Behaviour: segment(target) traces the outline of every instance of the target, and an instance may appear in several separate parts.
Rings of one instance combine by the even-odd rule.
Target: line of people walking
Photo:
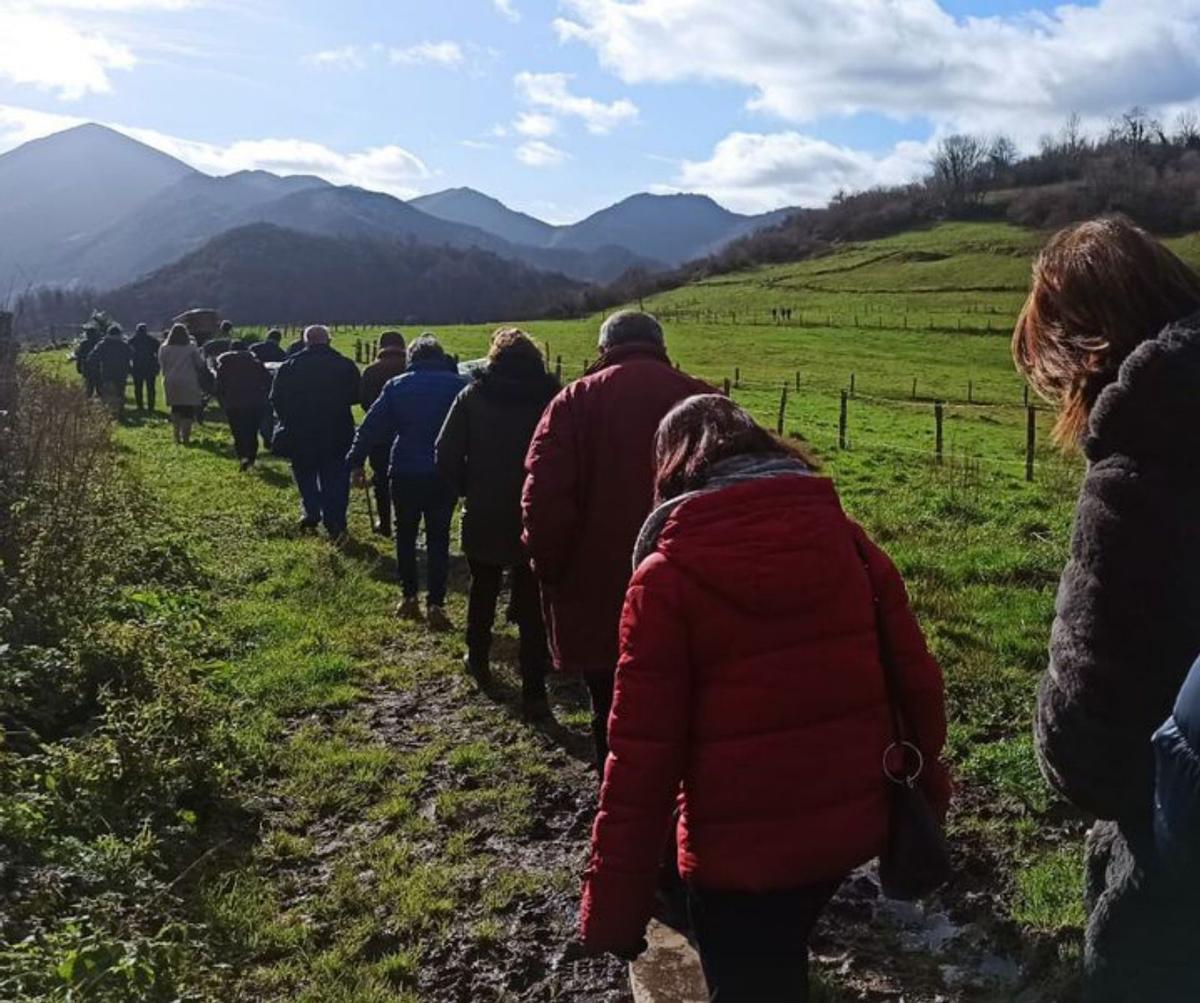
[[[673,878],[679,883],[713,1000],[775,1002],[809,999],[807,943],[821,914],[850,872],[877,857],[895,867],[913,833],[912,795],[918,795],[935,830],[953,793],[942,757],[947,731],[944,686],[895,565],[847,513],[814,456],[762,429],[742,407],[671,365],[661,325],[645,312],[610,316],[599,330],[600,359],[582,379],[560,389],[533,341],[515,327],[496,331],[485,362],[468,378],[429,333],[409,343],[391,331],[365,374],[332,347],[326,327],[308,327],[300,350],[286,354],[268,387],[247,361],[259,353],[234,346],[217,359],[217,392],[248,393],[236,436],[245,452],[264,392],[276,416],[273,450],[289,458],[301,497],[303,526],[343,538],[351,482],[364,486],[370,462],[378,534],[394,536],[401,596],[397,615],[446,631],[453,626],[445,608],[453,511],[463,498],[462,547],[470,566],[465,671],[486,690],[492,682],[492,632],[505,577],[519,634],[523,711],[531,721],[549,717],[545,678],[550,667],[584,678],[590,696],[600,794],[582,892],[580,935],[585,951],[636,958]],[[1057,438],[1088,461],[1035,715],[1036,754],[1048,781],[1096,823],[1087,838],[1085,996],[1088,1003],[1200,999],[1200,927],[1191,916],[1200,850],[1200,646],[1200,469],[1194,449],[1200,419],[1200,275],[1131,222],[1113,217],[1065,229],[1040,255],[1012,346],[1018,369],[1060,410]],[[158,354],[164,372],[200,372],[186,332]],[[417,541],[423,524],[427,556],[423,607]],[[112,370],[98,367],[100,390],[112,400]],[[114,342],[98,358],[124,356]]]

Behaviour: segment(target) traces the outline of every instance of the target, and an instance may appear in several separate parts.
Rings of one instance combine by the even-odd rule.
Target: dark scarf
[[[713,465],[703,486],[663,502],[652,511],[641,529],[634,549],[633,566],[635,570],[656,548],[663,529],[678,507],[690,499],[750,481],[786,476],[810,476],[813,471],[798,458],[781,455],[742,455],[728,458]]]

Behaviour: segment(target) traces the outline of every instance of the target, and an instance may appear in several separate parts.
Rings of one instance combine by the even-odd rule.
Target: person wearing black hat
[[[129,338],[129,344],[132,354],[132,376],[136,406],[139,411],[147,410],[153,413],[156,403],[156,387],[159,370],[158,352],[161,347],[160,341],[148,332],[147,324],[138,323],[134,335]]]
[[[120,419],[124,403],[125,389],[132,367],[133,353],[119,325],[113,324],[91,351],[85,362],[85,369],[100,388],[100,396],[105,406],[116,419]]]

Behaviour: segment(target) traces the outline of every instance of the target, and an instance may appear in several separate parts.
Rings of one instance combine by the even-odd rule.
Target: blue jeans
[[[453,490],[436,474],[423,475],[400,475],[392,478],[392,497],[395,514],[394,528],[398,568],[404,597],[412,600],[419,595],[417,560],[417,539],[422,519],[425,526],[428,586],[427,595],[429,605],[444,605],[447,589],[451,526],[456,500]]]
[[[307,457],[292,460],[292,472],[301,496],[303,514],[306,521],[315,525],[320,521],[332,537],[340,536],[347,530],[347,514],[350,492],[350,469],[343,454],[338,453],[323,457]]]

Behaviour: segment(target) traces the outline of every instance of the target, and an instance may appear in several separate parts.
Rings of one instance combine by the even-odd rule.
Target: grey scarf
[[[700,488],[667,500],[652,511],[639,532],[633,555],[634,570],[656,549],[660,535],[670,517],[679,506],[690,499],[749,481],[785,476],[810,476],[812,472],[800,459],[781,455],[743,455],[732,457],[714,464],[704,485]]]

